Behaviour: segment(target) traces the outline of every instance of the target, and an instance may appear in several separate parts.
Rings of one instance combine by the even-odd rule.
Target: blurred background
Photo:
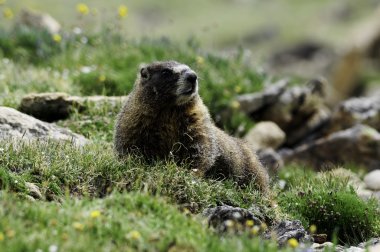
[[[243,46],[252,50],[257,59],[267,58],[273,49],[286,47],[301,41],[315,41],[335,46],[339,46],[347,43],[354,30],[375,13],[379,5],[380,0],[334,0],[305,1],[299,0],[280,1],[248,0],[209,0],[179,1],[171,0],[161,1],[147,0],[143,1],[133,0],[128,1],[118,0],[103,1],[99,0],[86,1],[70,0],[61,1],[57,0],[2,0],[1,2],[12,10],[16,19],[22,9],[28,9],[48,13],[60,23],[66,30],[80,25],[89,30],[98,30],[118,20],[118,6],[125,5],[128,9],[127,18],[118,21],[122,32],[127,34],[129,38],[154,37],[166,37],[178,41],[183,42],[194,36],[201,41],[204,48],[214,50],[232,50],[239,46]],[[88,15],[79,15],[75,7],[81,3],[85,4],[88,8]],[[6,25],[10,23],[3,19],[2,23]]]

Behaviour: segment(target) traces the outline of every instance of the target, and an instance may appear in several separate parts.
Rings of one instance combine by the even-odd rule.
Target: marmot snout
[[[251,147],[242,140],[230,136],[215,126],[206,107],[203,103],[198,93],[198,78],[195,72],[186,65],[173,61],[155,62],[141,68],[134,86],[117,118],[114,143],[116,151],[120,157],[137,152],[149,161],[165,159],[171,157],[179,164],[188,163],[193,169],[197,169],[207,177],[220,179],[225,178],[232,178],[241,185],[245,185],[254,179],[258,188],[264,192],[268,192],[268,176],[266,171],[262,166]]]

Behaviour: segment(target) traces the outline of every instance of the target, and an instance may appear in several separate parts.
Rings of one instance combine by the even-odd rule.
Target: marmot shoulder
[[[240,139],[232,137],[216,127],[211,118],[208,109],[203,103],[198,93],[198,78],[195,72],[186,65],[173,61],[157,62],[141,67],[133,89],[117,117],[114,140],[115,149],[120,157],[135,153],[142,154],[146,160],[160,160],[172,157],[179,164],[188,163],[192,169],[196,169],[205,176],[218,179],[227,178],[232,178],[240,185],[245,185],[254,180],[257,188],[264,192],[268,192],[268,175],[251,147]]]

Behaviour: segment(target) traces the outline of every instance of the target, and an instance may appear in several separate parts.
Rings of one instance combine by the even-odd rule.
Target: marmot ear
[[[141,65],[140,68],[140,74],[142,78],[147,79],[149,78],[149,71],[147,66],[145,65]]]

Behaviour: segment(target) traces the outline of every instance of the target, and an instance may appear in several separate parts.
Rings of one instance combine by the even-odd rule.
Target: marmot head
[[[198,94],[198,78],[195,72],[186,65],[173,61],[166,61],[164,62],[155,62],[148,65],[145,65],[140,68],[137,84],[144,94],[144,97],[155,102],[155,106],[161,104],[167,106],[173,105],[174,106],[181,106],[193,100]]]

